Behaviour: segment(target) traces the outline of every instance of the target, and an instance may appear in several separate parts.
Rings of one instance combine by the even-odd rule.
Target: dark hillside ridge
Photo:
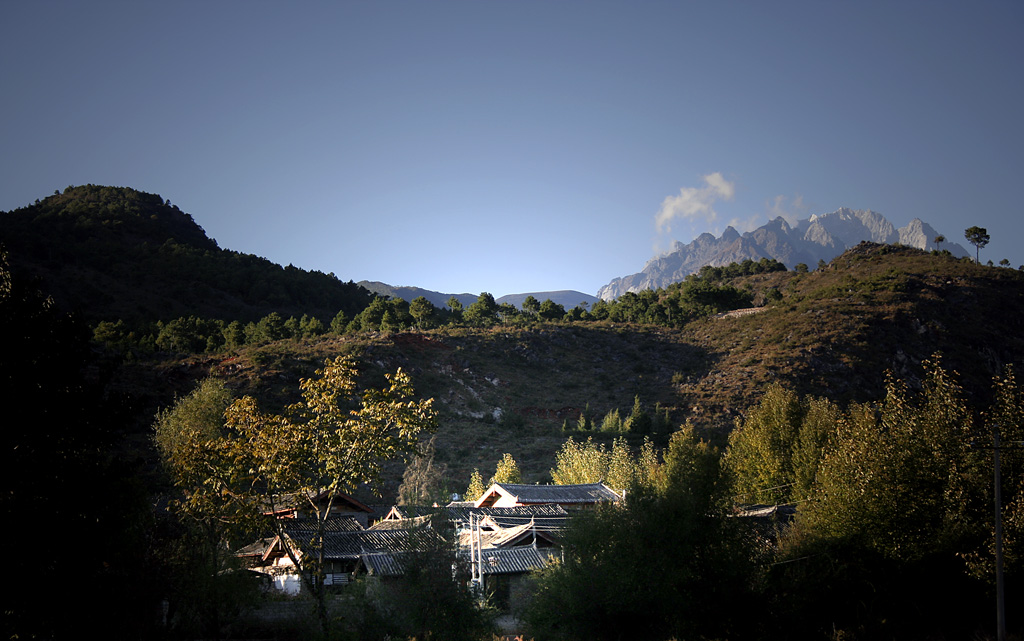
[[[221,249],[189,215],[158,196],[128,188],[89,185],[72,187],[21,209],[0,213],[0,243],[8,250],[13,270],[39,278],[60,307],[78,312],[91,321],[120,319],[130,322],[148,322],[190,315],[227,320],[255,321],[273,310],[285,316],[308,314],[328,323],[340,309],[351,318],[366,306],[371,294],[357,285],[320,272],[280,266],[258,256]]]
[[[761,299],[765,291],[780,291],[782,298],[753,313],[700,319],[680,328],[606,322],[557,322],[524,327],[456,328],[388,333],[376,332],[323,337],[313,342],[283,341],[228,353],[180,359],[128,376],[133,387],[149,375],[168,401],[208,374],[225,377],[238,392],[252,393],[280,407],[296,398],[273,398],[284,388],[292,390],[328,357],[343,353],[355,355],[368,381],[381,385],[384,373],[400,367],[411,373],[418,394],[435,398],[440,413],[437,448],[439,461],[447,465],[454,491],[464,488],[474,466],[487,476],[505,451],[515,456],[527,482],[546,482],[558,447],[570,436],[608,443],[617,433],[562,431],[563,421],[573,425],[583,411],[597,424],[610,409],[628,413],[636,396],[650,411],[657,405],[668,411],[673,427],[690,421],[702,434],[722,443],[737,419],[758,402],[768,385],[776,380],[800,393],[830,398],[842,404],[876,401],[883,394],[887,370],[913,385],[918,384],[923,362],[940,352],[944,368],[956,373],[972,403],[979,407],[991,391],[991,379],[1006,366],[1024,367],[1024,275],[1018,270],[977,265],[972,261],[895,245],[864,243],[845,252],[824,268],[805,273],[773,272],[732,278],[729,282]],[[395,468],[390,479],[396,488],[403,469]],[[637,446],[644,435],[626,435]]]

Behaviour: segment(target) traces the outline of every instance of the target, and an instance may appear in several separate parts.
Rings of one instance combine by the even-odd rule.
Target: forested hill
[[[127,188],[88,185],[68,188],[28,206],[0,214],[0,244],[7,250],[13,270],[37,277],[61,308],[77,311],[89,320],[155,321],[191,315],[228,320],[255,320],[274,310],[284,316],[308,314],[328,322],[341,309],[351,317],[367,305],[371,294],[357,285],[320,272],[280,266],[258,256],[221,249],[190,216],[159,196]]]

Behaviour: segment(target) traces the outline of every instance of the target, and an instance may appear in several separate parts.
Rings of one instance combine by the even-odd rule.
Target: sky
[[[0,212],[18,208],[73,184],[115,185],[158,194],[190,214],[220,246],[350,280],[372,280],[445,292],[506,294],[570,289],[592,294],[613,278],[639,272],[651,257],[704,232],[749,231],[782,214],[792,221],[846,207],[878,211],[899,227],[918,217],[967,249],[963,229],[982,225],[992,237],[981,258],[1024,265],[1024,2],[787,2],[680,1],[354,2],[181,1],[67,2],[0,2]]]

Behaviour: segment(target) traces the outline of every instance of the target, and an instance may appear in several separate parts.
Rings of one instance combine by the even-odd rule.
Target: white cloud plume
[[[746,232],[753,231],[764,224],[764,215],[757,213],[746,218],[736,217],[732,218],[727,224],[742,234]]]
[[[806,216],[808,208],[804,203],[802,195],[797,194],[787,204],[787,198],[782,195],[778,195],[771,201],[766,204],[766,207],[769,220],[773,220],[781,215],[790,225],[795,225],[799,219]]]
[[[659,234],[671,232],[671,224],[674,219],[682,219],[695,222],[713,223],[718,217],[713,205],[718,200],[731,200],[735,193],[735,185],[724,178],[721,173],[716,172],[702,177],[705,187],[682,187],[679,195],[666,197],[655,217],[656,230]]]

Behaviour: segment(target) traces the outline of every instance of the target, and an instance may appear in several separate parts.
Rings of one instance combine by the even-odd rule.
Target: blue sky
[[[780,214],[799,219],[845,207],[877,210],[899,227],[918,216],[961,245],[966,226],[986,226],[992,239],[981,258],[1023,265],[1021,187],[1024,182],[1024,8],[1021,2],[221,2],[7,2],[0,4],[0,211],[22,206],[72,184],[125,185],[164,196],[192,216],[220,246],[357,281],[365,279],[455,293],[508,293],[568,289],[592,293],[613,278],[637,272],[654,253],[706,231],[718,234],[729,224],[745,232]]]

